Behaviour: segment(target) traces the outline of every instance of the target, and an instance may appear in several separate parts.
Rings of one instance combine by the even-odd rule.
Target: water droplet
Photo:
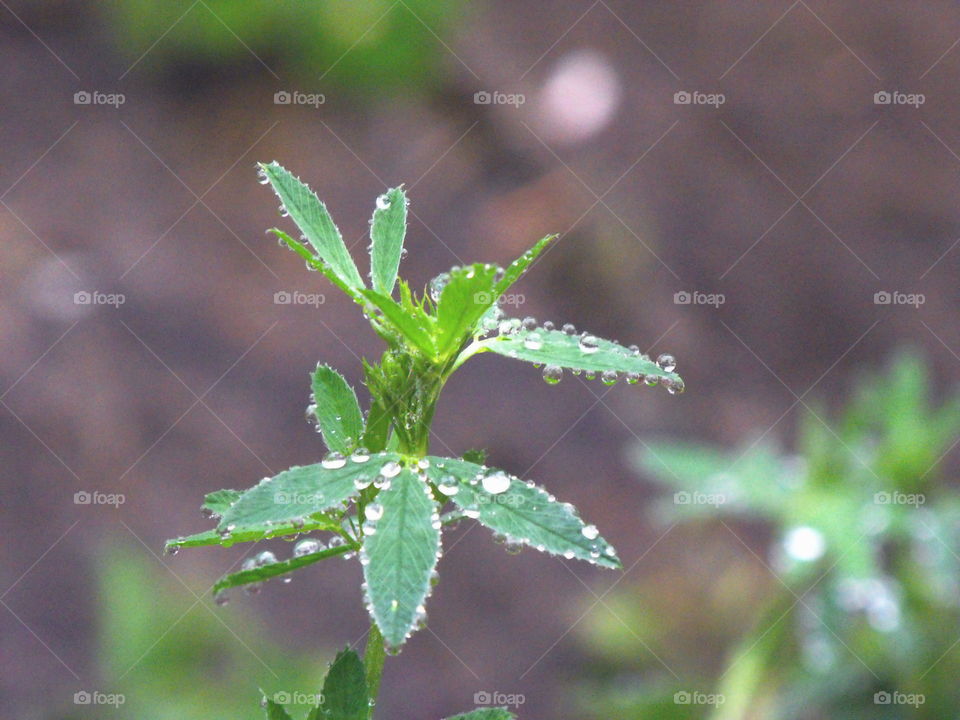
[[[388,461],[381,467],[380,472],[381,475],[386,478],[392,478],[398,475],[402,469],[399,463],[395,461]]]
[[[480,511],[476,508],[464,508],[462,511],[464,516],[471,519],[476,519],[480,517]]]
[[[354,479],[354,485],[357,490],[363,490],[372,485],[373,479],[369,477],[361,477],[359,476]]]
[[[619,377],[617,372],[613,370],[606,370],[601,373],[601,382],[605,385],[610,386],[614,385],[618,381]]]
[[[351,454],[350,459],[355,463],[363,463],[369,460],[370,456],[369,452],[366,448],[362,447],[357,447]]]
[[[255,562],[257,567],[261,567],[276,563],[277,559],[274,553],[270,551],[263,551],[256,556]]]
[[[515,540],[508,540],[505,546],[506,552],[511,555],[517,555],[522,551],[523,547],[523,543]]]
[[[576,334],[576,326],[570,323],[565,323],[561,329],[564,334],[572,336]]]
[[[677,364],[674,356],[665,353],[660,355],[657,359],[657,365],[666,372],[673,372],[676,368]]]
[[[554,385],[561,381],[563,374],[563,370],[561,367],[553,365],[548,365],[544,367],[542,375],[545,382],[549,384]]]
[[[420,458],[417,463],[417,467],[422,470],[426,470],[426,469],[430,468],[431,464],[428,458]]]
[[[582,535],[589,540],[594,540],[599,536],[599,532],[595,525],[585,525],[581,530]]]
[[[364,536],[372,536],[376,534],[376,523],[370,520],[365,521],[361,527]]]
[[[685,389],[685,385],[682,379],[669,380],[665,378],[662,383],[671,395],[682,394]]]
[[[293,557],[300,557],[319,552],[324,548],[322,542],[314,538],[306,538],[299,541],[295,546],[293,552]]]
[[[639,356],[641,352],[639,347],[636,345],[632,345],[628,347],[628,349],[631,354],[635,356]]]
[[[434,303],[439,302],[441,296],[444,289],[450,281],[450,274],[445,272],[434,277],[429,283],[429,294]]]
[[[638,383],[640,378],[640,373],[626,373],[625,378],[626,382],[630,385],[634,385]]]
[[[392,480],[388,478],[381,475],[375,479],[373,484],[376,489],[383,490],[389,490],[392,485]]]
[[[218,606],[223,607],[229,603],[229,597],[225,591],[222,590],[217,592],[214,596],[214,603]]]
[[[438,490],[445,495],[449,497],[456,495],[459,491],[459,485],[455,477],[447,475],[449,476],[442,477],[437,486]]]
[[[377,209],[383,211],[389,209],[391,206],[391,201],[387,195],[383,194],[377,198],[376,205]]]
[[[511,335],[517,332],[521,326],[521,321],[516,318],[509,318],[501,321],[498,326],[498,331],[500,335]]]
[[[647,386],[656,386],[659,382],[659,376],[651,374],[644,377],[644,381]]]
[[[588,334],[584,334],[579,341],[579,349],[585,354],[590,354],[594,353],[598,350],[599,342],[596,337]]]
[[[346,459],[342,453],[341,453],[335,451],[328,454],[321,462],[322,467],[326,469],[338,469],[344,467],[346,463]]]
[[[524,347],[529,350],[538,350],[542,348],[543,344],[540,336],[536,333],[531,332],[524,340]]]
[[[375,521],[380,519],[383,515],[383,507],[378,503],[372,503],[366,507],[365,512],[367,519]]]
[[[200,513],[203,518],[213,518],[214,513],[211,509],[206,507],[201,507]]]
[[[331,549],[339,547],[345,544],[345,541],[343,537],[339,535],[335,535],[328,541],[327,546]]]
[[[241,564],[241,571],[247,571],[255,569],[257,566],[256,558],[245,558]]]
[[[504,492],[509,489],[511,482],[510,477],[505,473],[501,471],[495,471],[484,476],[481,481],[484,489],[491,494],[499,494]]]
[[[536,319],[532,316],[528,316],[522,319],[521,325],[523,329],[528,330],[533,330],[537,325]]]
[[[164,551],[166,555],[172,556],[177,554],[180,549],[179,545],[175,544],[171,544],[166,546]],[[182,542],[183,538],[179,538],[177,542]]]

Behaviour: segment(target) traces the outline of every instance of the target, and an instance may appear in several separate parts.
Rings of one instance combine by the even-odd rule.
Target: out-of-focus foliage
[[[268,0],[208,0],[197,4],[167,0],[122,0],[105,5],[115,36],[132,61],[144,55],[139,64],[152,69],[167,69],[178,64],[232,67],[235,63],[249,61],[250,68],[260,66],[251,52],[283,77],[283,68],[306,83],[323,78],[324,84],[338,83],[360,92],[401,92],[436,81],[445,66],[440,54],[447,53],[439,39],[461,4],[455,0],[368,0],[361,2],[338,0],[299,2]]]
[[[885,374],[867,377],[836,419],[812,405],[802,424],[796,456],[781,452],[768,440],[751,443],[735,452],[669,442],[647,442],[632,450],[638,468],[671,490],[671,496],[656,506],[656,518],[669,523],[697,518],[717,521],[685,530],[709,535],[696,559],[702,576],[685,593],[697,593],[707,611],[690,614],[683,629],[675,622],[685,603],[681,598],[644,607],[649,595],[643,586],[617,594],[615,613],[638,634],[626,633],[616,617],[601,617],[592,630],[597,638],[620,637],[619,643],[596,641],[601,669],[609,663],[610,676],[595,678],[591,689],[605,698],[596,717],[653,718],[779,719],[953,717],[960,698],[960,648],[953,646],[960,635],[960,498],[942,479],[941,462],[960,435],[960,399],[956,395],[936,402],[924,366],[916,356],[903,354]],[[713,663],[697,655],[695,644],[678,654],[684,632],[712,639],[728,649],[725,661]],[[749,549],[752,526],[742,521],[761,521],[774,536],[766,552]],[[758,578],[743,578],[750,565],[766,576],[766,592],[750,597],[728,589],[758,585]],[[680,692],[723,695],[723,704],[685,704]],[[671,653],[667,662],[678,678],[672,677],[649,653]],[[729,544],[729,558],[716,544]],[[644,658],[632,668],[629,658]]]
[[[120,720],[206,720],[212,716],[240,720],[262,718],[258,682],[270,698],[276,693],[302,698],[317,694],[326,668],[318,656],[306,657],[268,640],[268,630],[232,607],[215,609],[208,593],[199,603],[173,576],[158,569],[156,562],[134,550],[114,546],[104,551],[98,579],[99,637],[98,657],[101,677],[110,679],[108,686],[99,688],[102,692],[123,694],[124,702],[116,707],[71,705],[50,717],[65,718],[111,717]],[[211,610],[219,616],[220,621],[211,616]]]

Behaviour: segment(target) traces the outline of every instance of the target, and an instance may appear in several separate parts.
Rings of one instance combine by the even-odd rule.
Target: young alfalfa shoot
[[[396,651],[425,618],[425,605],[436,578],[443,526],[463,517],[475,519],[513,547],[525,545],[569,559],[581,559],[605,567],[620,568],[616,552],[593,525],[585,523],[572,505],[559,502],[547,491],[500,469],[487,467],[479,457],[448,458],[429,455],[429,436],[436,404],[446,381],[469,358],[487,351],[543,367],[544,380],[555,385],[566,370],[613,385],[622,377],[630,384],[662,385],[671,393],[683,392],[673,356],[661,355],[655,363],[640,350],[551,323],[505,316],[497,302],[557,238],[550,234],[505,268],[487,262],[454,267],[434,278],[422,294],[397,275],[404,252],[408,200],[402,187],[392,188],[378,198],[371,221],[369,287],[324,205],[306,185],[275,162],[258,166],[262,184],[270,184],[280,200],[282,215],[291,219],[302,232],[298,240],[276,227],[269,232],[357,303],[387,348],[377,363],[363,361],[364,379],[372,400],[364,413],[353,389],[336,369],[320,364],[312,374],[309,412],[328,450],[317,464],[291,468],[244,491],[225,490],[207,495],[203,511],[218,522],[215,529],[167,542],[167,549],[258,541],[265,538],[299,536],[316,531],[330,534],[329,541],[312,535],[299,540],[290,558],[280,560],[270,551],[261,552],[215,584],[215,597],[223,603],[227,588],[254,587],[330,557],[359,557],[364,569],[364,597],[373,622],[365,659],[370,699],[375,698],[384,646]]]

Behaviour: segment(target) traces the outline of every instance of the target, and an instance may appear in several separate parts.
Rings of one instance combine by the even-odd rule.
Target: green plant
[[[868,375],[835,418],[814,404],[805,415],[794,454],[782,451],[771,441],[758,441],[731,452],[693,444],[648,440],[632,449],[632,457],[641,470],[675,492],[655,505],[653,516],[664,523],[704,521],[696,533],[714,532],[691,557],[709,557],[716,603],[693,634],[701,638],[712,634],[729,649],[726,663],[711,680],[699,658],[669,660],[672,668],[685,666],[686,687],[664,683],[624,705],[596,716],[688,718],[692,708],[671,703],[674,691],[690,690],[689,677],[697,677],[726,701],[715,708],[699,709],[715,720],[741,720],[759,716],[787,720],[829,717],[860,718],[941,718],[955,715],[960,654],[954,646],[959,618],[960,562],[955,549],[960,541],[960,497],[943,480],[942,466],[960,431],[960,396],[953,394],[935,402],[925,366],[915,354],[902,353],[885,372]],[[650,617],[650,608],[623,598],[611,600],[632,627],[663,628],[672,618]],[[766,557],[755,556],[736,521],[762,522],[773,536]],[[920,700],[916,706],[876,703],[875,697],[895,694]],[[717,546],[726,541],[737,558],[720,571]],[[658,645],[661,634],[643,635],[658,654],[670,652]],[[745,616],[752,619],[736,634],[728,630]],[[611,660],[621,671],[628,651]],[[744,597],[743,585],[760,588]],[[623,630],[614,623],[603,635]],[[670,634],[674,651],[678,634]]]
[[[372,715],[386,649],[397,651],[425,616],[424,604],[435,581],[443,526],[464,517],[478,520],[506,541],[612,568],[621,567],[614,549],[569,506],[534,484],[483,464],[482,454],[470,453],[459,459],[429,455],[430,428],[440,392],[452,373],[475,354],[492,352],[539,365],[548,384],[559,382],[565,368],[613,385],[624,372],[628,383],[662,384],[672,393],[683,391],[683,381],[674,372],[675,361],[667,354],[653,362],[639,350],[546,323],[538,327],[533,319],[505,318],[497,302],[556,238],[548,235],[504,270],[490,263],[455,267],[437,276],[422,295],[397,276],[406,230],[407,200],[402,188],[393,188],[378,198],[371,222],[371,287],[367,287],[327,210],[310,189],[277,163],[260,165],[261,183],[271,185],[281,200],[281,209],[303,232],[302,242],[275,228],[271,233],[360,305],[372,327],[388,346],[378,363],[363,362],[365,382],[372,398],[366,415],[361,410],[354,391],[337,371],[320,364],[312,375],[313,400],[309,408],[329,451],[319,464],[292,468],[245,491],[223,490],[206,496],[204,510],[219,521],[216,529],[168,542],[168,550],[201,545],[222,545],[320,531],[334,534],[326,545],[316,538],[301,539],[290,559],[279,561],[268,551],[246,561],[241,571],[222,578],[214,588],[220,599],[228,588],[259,583],[331,557],[358,554],[364,569],[364,595],[372,619],[363,665],[353,651],[344,652],[333,665],[324,687],[325,703],[310,716],[361,720]],[[487,709],[466,717],[491,720],[510,715]],[[288,717],[280,704],[268,700],[268,718]]]

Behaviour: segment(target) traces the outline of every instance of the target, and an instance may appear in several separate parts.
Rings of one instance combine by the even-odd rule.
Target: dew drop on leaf
[[[257,567],[261,567],[276,563],[277,559],[274,553],[270,551],[263,551],[256,556],[255,562]]]
[[[576,326],[570,323],[565,323],[561,329],[564,334],[572,336],[576,334]]]
[[[392,478],[398,475],[401,470],[400,464],[392,460],[387,462],[381,467],[380,472],[381,475],[386,478]]]
[[[434,277],[429,283],[429,294],[434,303],[439,302],[441,296],[444,289],[450,281],[450,275],[445,272]]]
[[[379,520],[383,515],[383,507],[378,503],[372,503],[366,507],[365,513],[367,518],[374,521]]]
[[[524,340],[524,347],[529,350],[538,350],[542,348],[543,344],[541,337],[536,333],[530,333]]]
[[[585,354],[590,354],[594,353],[598,350],[599,342],[596,337],[588,334],[584,334],[579,341],[579,349]]]
[[[509,476],[505,473],[501,471],[495,471],[484,476],[481,481],[484,490],[491,494],[499,494],[504,492],[510,487],[511,481]]]
[[[299,541],[295,546],[293,552],[293,557],[300,557],[318,552],[319,552],[324,548],[320,540],[313,538],[306,538]]]
[[[617,383],[619,377],[616,371],[612,370],[606,370],[601,373],[601,381],[604,385],[611,386]]]
[[[673,372],[676,368],[677,364],[674,356],[665,353],[660,355],[657,359],[657,365],[666,372]]]
[[[593,540],[599,537],[599,532],[595,525],[585,525],[581,530],[582,535],[589,540]]]
[[[391,208],[391,202],[389,198],[386,194],[378,196],[376,203],[377,209],[382,211]]]
[[[455,477],[447,475],[449,476],[442,477],[437,486],[438,490],[445,495],[449,497],[456,495],[459,491],[459,485]]]
[[[542,375],[545,382],[549,384],[554,385],[561,381],[563,374],[563,370],[561,367],[553,365],[548,365],[544,367]]]
[[[344,467],[346,463],[346,459],[342,453],[341,453],[335,451],[328,454],[321,462],[322,467],[326,469],[338,469]]]
[[[350,459],[355,463],[363,463],[369,460],[370,456],[369,452],[366,448],[362,447],[357,447],[351,454]]]

